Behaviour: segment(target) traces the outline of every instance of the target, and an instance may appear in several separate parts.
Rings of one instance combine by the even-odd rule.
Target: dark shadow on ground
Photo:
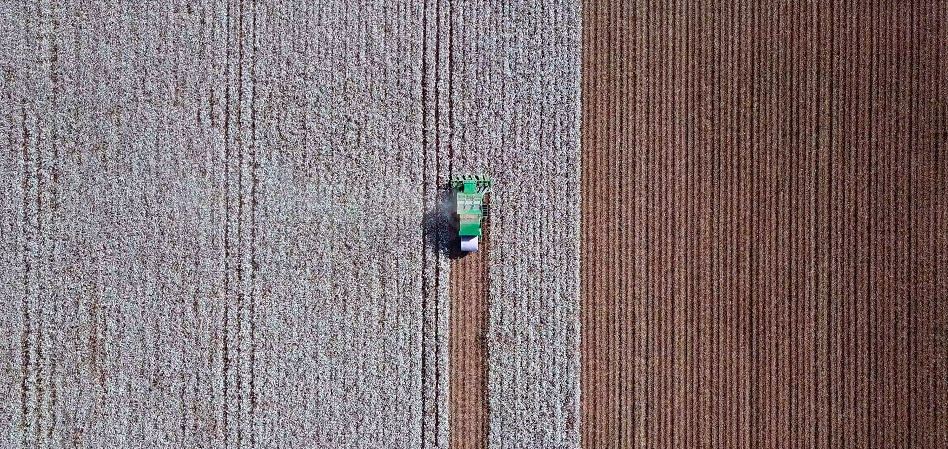
[[[425,212],[422,224],[426,241],[425,244],[451,259],[459,259],[469,254],[460,250],[459,224],[457,219],[453,214],[453,200],[452,189],[447,185],[442,185],[439,189],[435,204]]]

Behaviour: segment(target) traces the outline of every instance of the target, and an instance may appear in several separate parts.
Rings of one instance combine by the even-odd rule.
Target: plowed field
[[[583,91],[582,396],[584,448],[634,447],[948,447],[948,177],[948,2],[618,2],[589,0],[584,3]]]
[[[451,448],[470,449],[487,447],[487,354],[486,341],[489,282],[487,269],[489,237],[484,234],[479,251],[453,261],[451,269],[450,295],[451,301],[451,436]]]

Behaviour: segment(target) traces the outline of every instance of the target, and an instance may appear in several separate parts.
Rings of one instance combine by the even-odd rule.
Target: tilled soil
[[[478,251],[467,255],[452,262],[450,287],[451,309],[450,349],[451,397],[450,416],[451,448],[461,449],[487,448],[487,345],[486,337],[489,300],[489,280],[488,273],[489,251],[489,237],[485,231]]]
[[[948,447],[948,152],[948,60],[948,3],[690,2],[677,3],[586,1],[584,5],[583,113],[582,376],[583,447]]]

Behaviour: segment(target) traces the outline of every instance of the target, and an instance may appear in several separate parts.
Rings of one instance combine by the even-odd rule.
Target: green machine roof
[[[450,184],[455,190],[455,211],[459,220],[459,235],[465,237],[482,236],[482,227],[485,207],[483,203],[484,195],[491,189],[492,181],[488,177],[481,175],[469,175],[465,176],[453,176]]]

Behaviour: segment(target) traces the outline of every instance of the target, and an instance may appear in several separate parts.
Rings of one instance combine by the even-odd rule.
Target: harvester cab
[[[454,175],[451,180],[450,184],[454,192],[455,205],[454,212],[458,219],[461,251],[468,252],[478,251],[478,240],[482,234],[482,224],[489,216],[489,209],[484,200],[486,195],[492,187],[492,180],[484,175]]]

